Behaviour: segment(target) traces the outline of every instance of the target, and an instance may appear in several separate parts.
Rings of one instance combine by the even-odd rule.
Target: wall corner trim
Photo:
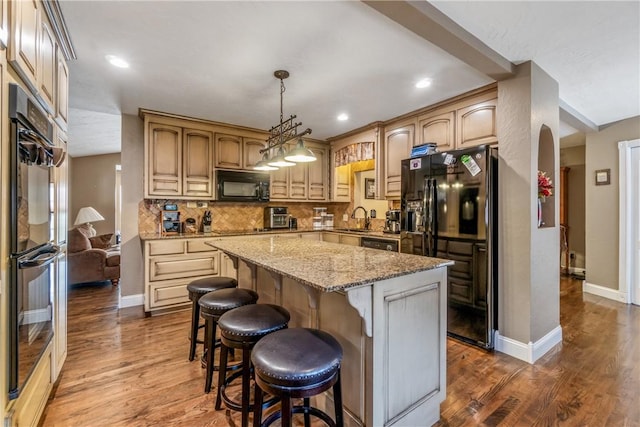
[[[616,301],[629,304],[630,302],[627,294],[619,291],[618,289],[614,289],[595,284],[589,283],[583,280],[583,285],[582,290],[587,293],[606,298]]]
[[[495,350],[506,354],[526,362],[533,364],[541,357],[562,341],[562,327],[559,325],[534,343],[530,342],[526,344],[510,338],[500,335],[499,331],[495,331]]]
[[[118,303],[119,308],[124,308],[144,305],[144,294],[137,294],[135,295],[130,295],[124,296],[120,295],[119,300],[119,305]]]

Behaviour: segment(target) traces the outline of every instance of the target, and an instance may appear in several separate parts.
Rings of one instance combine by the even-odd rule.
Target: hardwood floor
[[[580,281],[564,278],[561,282],[561,321],[564,341],[533,366],[500,353],[489,353],[452,340],[448,342],[448,396],[441,408],[440,426],[640,426],[640,308],[589,295],[582,295]],[[203,394],[204,372],[198,361],[188,362],[188,335],[190,312],[186,311],[145,318],[140,308],[117,310],[117,290],[108,284],[72,288],[69,293],[68,356],[63,372],[41,422],[42,426],[238,426],[238,414],[213,410],[215,394]]]

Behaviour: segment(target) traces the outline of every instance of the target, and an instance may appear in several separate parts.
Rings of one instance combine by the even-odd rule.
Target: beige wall
[[[138,233],[138,206],[143,197],[144,142],[143,121],[136,115],[122,115],[122,123],[121,127],[122,137],[121,145],[122,149],[122,232],[121,255],[121,270],[120,291],[121,297],[143,294],[144,290],[143,265],[142,248]]]
[[[78,212],[80,208],[87,206],[94,207],[106,220],[92,223],[98,234],[115,233],[115,187],[116,165],[120,163],[120,153],[112,154],[71,158],[69,186],[70,204],[69,214],[70,227],[72,227]]]
[[[585,268],[585,190],[585,153],[586,151],[584,143],[586,137],[583,133],[579,133],[567,138],[580,138],[580,134],[583,141],[583,145],[560,149],[560,166],[569,167],[567,190],[568,194],[568,231],[569,237],[568,241],[569,251],[575,254],[575,258],[569,262],[570,267],[581,268]],[[566,140],[563,137],[561,144]]]
[[[559,151],[558,130],[559,126],[558,109],[558,84],[534,63],[527,62],[518,66],[515,77],[498,83],[498,104],[497,125],[499,144],[499,247],[499,330],[501,336],[510,338],[524,344],[534,343],[559,325],[559,236],[558,227],[537,228],[537,186],[538,146],[541,127],[545,125],[550,128],[554,141],[551,161],[554,165],[554,176],[558,175]],[[557,198],[551,197],[547,202],[557,204],[554,212],[558,212]]]
[[[588,283],[618,290],[618,273],[619,259],[618,255],[619,201],[619,194],[618,141],[640,139],[640,115],[613,124],[599,132],[586,134],[586,141],[585,196],[586,202],[585,226],[586,230],[585,248],[586,256],[586,279]],[[610,178],[611,184],[596,186],[594,177],[595,171],[602,169],[611,169]]]

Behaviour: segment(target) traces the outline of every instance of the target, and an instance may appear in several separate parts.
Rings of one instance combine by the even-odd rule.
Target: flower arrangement
[[[553,187],[552,185],[552,181],[546,174],[546,172],[538,171],[537,180],[538,178],[538,198],[544,200],[545,198],[553,195],[552,191]]]

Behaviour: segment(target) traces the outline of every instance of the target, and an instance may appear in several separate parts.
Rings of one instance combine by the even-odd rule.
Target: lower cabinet
[[[486,243],[482,241],[462,241],[439,239],[437,257],[455,260],[455,265],[448,267],[448,293],[449,301],[460,304],[482,308],[486,308],[487,298],[486,292],[487,286],[486,282],[487,274]]]
[[[219,251],[205,243],[209,240],[202,238],[192,239],[173,239],[146,241],[144,247],[145,281],[145,311],[150,312],[157,310],[171,308],[189,303],[187,285],[192,281],[203,277],[220,276],[224,270],[224,276],[235,277],[235,269],[231,260]]]

